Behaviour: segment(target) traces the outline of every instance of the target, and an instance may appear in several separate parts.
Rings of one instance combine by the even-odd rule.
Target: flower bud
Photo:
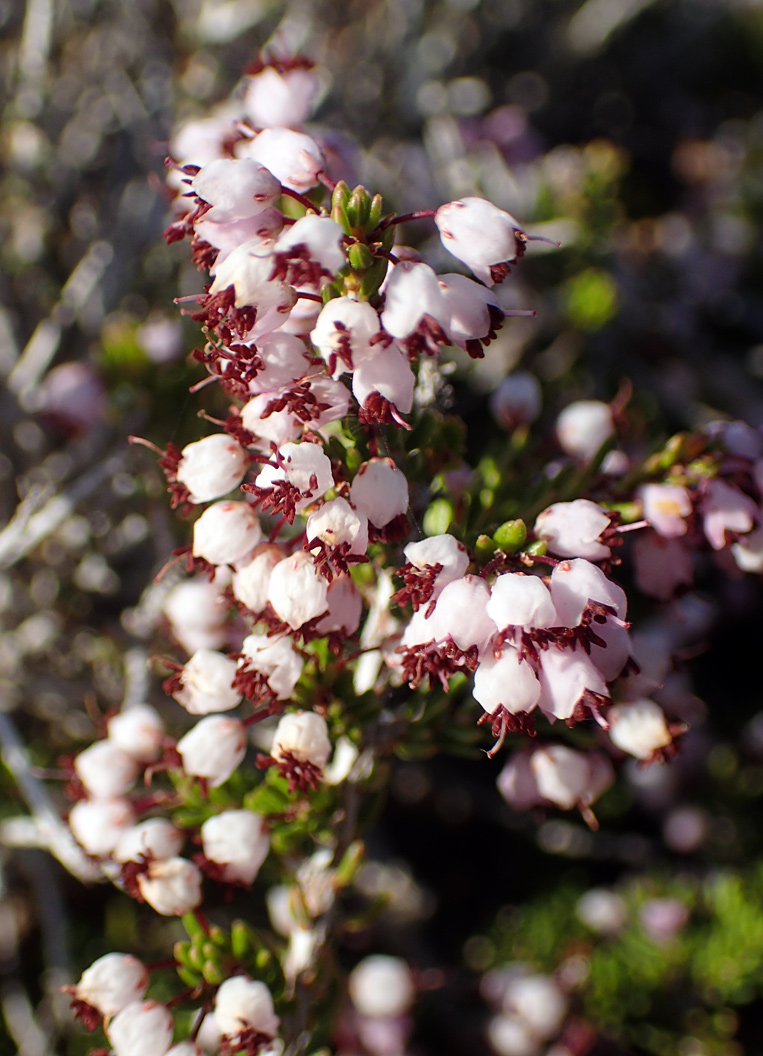
[[[224,866],[223,879],[248,885],[253,882],[270,849],[270,837],[261,817],[252,811],[243,809],[226,811],[209,819],[200,827],[204,855],[208,860]]]

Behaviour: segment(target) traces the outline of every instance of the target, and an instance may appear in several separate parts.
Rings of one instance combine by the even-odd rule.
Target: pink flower
[[[687,519],[692,511],[692,503],[690,494],[684,487],[664,484],[646,484],[639,489],[638,494],[642,503],[644,517],[660,535],[666,538],[674,538],[684,535],[687,530]]]
[[[708,482],[700,503],[705,534],[712,547],[718,551],[727,545],[726,532],[745,533],[750,531],[758,515],[758,509],[754,502],[737,488],[717,478],[713,478]]]

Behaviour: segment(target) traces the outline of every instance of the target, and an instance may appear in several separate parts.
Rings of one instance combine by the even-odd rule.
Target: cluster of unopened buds
[[[167,660],[166,690],[197,722],[178,741],[168,736],[158,713],[145,704],[110,719],[106,736],[74,759],[78,799],[69,816],[73,834],[117,884],[164,915],[200,915],[206,884],[248,888],[268,858],[277,826],[305,819],[314,796],[370,773],[373,748],[342,714],[342,693],[377,700],[376,718],[394,691],[443,690],[468,678],[498,751],[508,735],[536,736],[536,714],[544,717],[543,735],[511,755],[498,783],[514,807],[578,808],[593,826],[592,804],[614,779],[613,761],[628,753],[644,764],[667,758],[684,728],[651,699],[661,674],[639,660],[629,629],[625,591],[611,578],[625,529],[638,528],[637,577],[644,589],[668,599],[686,578],[676,549],[701,532],[716,551],[729,545],[740,567],[763,567],[759,522],[761,438],[725,436],[727,454],[656,469],[652,479],[628,485],[628,462],[607,455],[616,501],[605,505],[583,498],[552,503],[527,527],[515,519],[468,543],[446,531],[409,541],[430,499],[425,482],[411,481],[391,434],[408,435],[420,419],[417,375],[448,346],[480,358],[508,316],[500,286],[532,240],[511,216],[482,198],[468,197],[408,217],[384,213],[381,197],[333,180],[324,147],[303,129],[321,80],[309,64],[298,60],[267,63],[249,77],[239,120],[212,118],[188,124],[173,140],[176,217],[167,232],[169,242],[189,239],[193,260],[210,277],[184,307],[203,327],[205,343],[194,355],[208,373],[196,391],[216,382],[231,405],[211,436],[160,452],[173,503],[195,517],[191,541],[174,555],[193,575],[170,590],[164,610],[174,637],[190,656],[185,662]],[[256,974],[263,950],[250,942],[247,954],[203,924],[191,948],[176,954],[175,967],[202,1011],[192,1036],[174,1045],[169,1008],[144,999],[149,972],[131,957],[111,953],[90,967],[74,991],[74,1005],[89,1026],[102,1022],[115,1056],[191,1056],[202,1042],[220,1053],[269,1051],[280,1029],[270,990]],[[288,863],[293,881],[267,894],[275,929],[282,936],[279,999],[313,968],[326,932],[322,922],[344,880],[340,860],[349,848],[327,840]],[[616,431],[609,406],[584,400],[567,408],[556,426],[560,445],[571,458],[589,462]],[[532,1015],[541,995],[560,1026],[567,1003],[541,979],[506,979],[503,1018],[490,1029],[542,1035]],[[402,221],[433,219],[446,250],[473,274],[440,274],[395,240]],[[536,382],[518,377],[496,392],[492,409],[505,425],[537,415]],[[211,798],[240,769],[250,748],[250,732],[260,748],[244,785],[281,798],[259,814],[257,796]],[[599,746],[582,750],[550,739],[555,722],[594,730]],[[380,1017],[405,1018],[414,993],[397,968],[375,966],[393,973],[406,994]],[[164,817],[191,797],[207,818],[197,822]],[[359,1009],[372,1006],[357,976],[349,992]],[[360,1023],[360,1044],[373,1053],[375,1033]],[[181,856],[190,836],[201,844],[201,854]]]

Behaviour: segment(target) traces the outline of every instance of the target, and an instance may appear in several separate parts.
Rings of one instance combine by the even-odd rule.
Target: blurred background
[[[116,948],[167,951],[164,925],[112,890],[84,886],[37,846],[39,835],[21,816],[53,817],[63,802],[58,785],[38,778],[93,739],[99,718],[128,694],[162,696],[144,674],[146,656],[160,649],[163,590],[150,582],[182,535],[152,460],[126,443],[129,433],[183,444],[203,433],[187,388],[203,375],[187,356],[199,337],[172,299],[201,289],[185,248],[161,240],[169,215],[165,162],[174,126],[223,104],[263,44],[306,53],[330,73],[311,129],[328,145],[331,175],[383,193],[387,207],[401,213],[476,193],[489,198],[531,230],[562,241],[562,250],[527,257],[506,291],[512,306],[537,309],[537,318],[512,320],[483,361],[460,372],[454,407],[468,421],[475,451],[493,435],[484,423],[489,392],[513,368],[530,369],[542,381],[546,422],[573,398],[613,399],[630,378],[634,445],[725,417],[763,426],[763,5],[757,0],[192,0],[0,0],[0,376],[0,731],[5,765],[0,780],[0,1054],[80,1053],[88,1048],[57,989],[101,953]],[[366,890],[387,896],[390,911],[342,951],[349,965],[364,951],[383,947],[429,972],[410,1051],[445,1056],[485,1051],[491,991],[484,974],[517,961],[562,980],[570,1010],[558,1055],[640,1053],[724,1056],[761,1052],[763,1033],[762,721],[758,656],[761,596],[757,581],[710,572],[682,611],[687,663],[673,688],[697,729],[672,767],[630,771],[601,804],[598,834],[574,819],[515,815],[494,791],[497,768],[483,758],[397,763],[385,812],[371,839]],[[620,900],[620,924],[592,924],[579,901],[592,887]],[[440,271],[451,267],[429,224],[404,228]],[[521,1051],[492,1032],[498,1056],[553,1052],[553,1037]]]

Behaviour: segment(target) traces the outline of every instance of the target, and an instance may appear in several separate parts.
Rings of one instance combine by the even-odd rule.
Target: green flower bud
[[[519,550],[525,543],[527,536],[527,529],[523,519],[513,519],[505,522],[493,533],[493,540],[497,547],[508,553],[513,553]]]

